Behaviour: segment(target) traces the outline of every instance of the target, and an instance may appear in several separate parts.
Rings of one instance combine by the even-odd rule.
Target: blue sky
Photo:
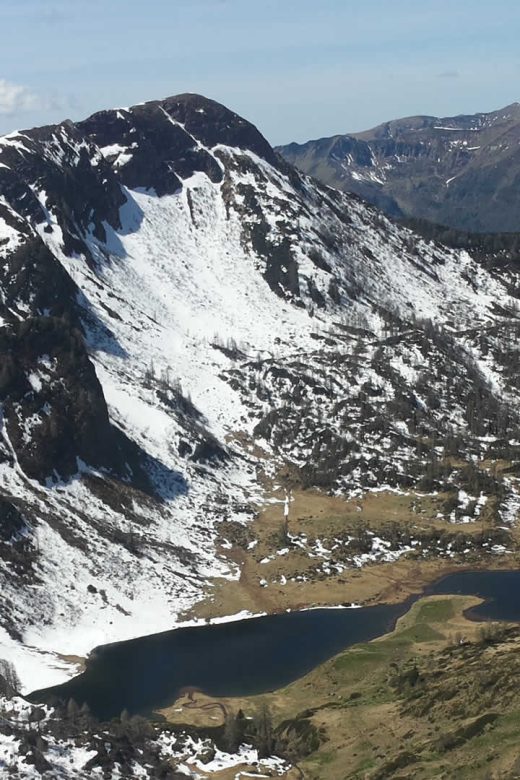
[[[183,92],[199,92],[220,101],[255,123],[273,144],[365,129],[385,120],[418,113],[445,115],[493,110],[520,99],[520,2],[513,0],[338,0],[0,0],[0,133],[69,118],[81,118],[101,108],[121,106]]]

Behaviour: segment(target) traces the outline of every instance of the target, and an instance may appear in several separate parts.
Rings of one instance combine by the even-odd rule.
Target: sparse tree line
[[[318,749],[321,742],[321,736],[310,720],[310,713],[282,722],[275,727],[272,711],[267,702],[262,702],[250,718],[246,718],[241,709],[236,713],[226,713],[223,729],[221,746],[227,751],[232,753],[236,752],[242,743],[252,744],[257,750],[259,758],[265,758],[274,755],[281,756],[293,764]]]
[[[179,737],[174,742],[181,753],[186,733],[209,740],[204,755],[210,761],[215,752],[213,744],[230,753],[236,753],[242,743],[252,744],[257,750],[260,759],[276,754],[294,761],[315,749],[320,743],[311,724],[302,735],[301,728],[294,733],[289,722],[275,728],[272,713],[267,703],[262,703],[248,719],[241,710],[235,713],[225,709],[224,723],[220,726],[198,729],[194,727],[174,727],[162,721],[152,721],[124,710],[121,715],[107,723],[102,723],[93,717],[87,704],[79,705],[73,698],[65,702],[55,699],[48,709],[35,705],[20,720],[10,703],[20,690],[20,681],[13,664],[0,658],[0,696],[4,701],[0,716],[0,732],[17,738],[20,742],[20,753],[43,774],[52,769],[48,752],[54,739],[62,743],[65,749],[80,745],[96,753],[83,768],[85,772],[99,768],[109,777],[117,765],[122,777],[134,777],[133,771],[134,765],[147,765],[153,769],[152,777],[164,780],[176,778],[175,762],[161,757],[161,751],[156,741],[162,729]]]
[[[359,305],[346,309],[337,329],[352,330],[340,342],[348,347],[326,349],[319,339],[319,348],[306,360],[292,356],[247,362],[226,372],[228,380],[262,416],[254,435],[268,440],[281,457],[298,464],[301,486],[343,490],[387,484],[391,487],[416,488],[424,492],[466,490],[475,500],[462,510],[452,506],[451,513],[475,516],[478,508],[475,502],[481,494],[495,498],[486,511],[486,519],[500,522],[500,509],[509,491],[500,473],[491,475],[473,462],[486,458],[516,462],[520,453],[511,441],[520,437],[520,418],[508,401],[491,386],[476,363],[470,342],[480,352],[496,347],[495,330],[512,330],[504,320],[486,330],[471,329],[459,334],[438,322],[416,316],[412,310],[404,316],[393,304],[377,307],[369,319]],[[396,356],[407,362],[417,377],[407,382],[390,362]],[[368,370],[382,379],[357,380],[360,373]],[[241,347],[231,342],[221,345],[235,354]],[[382,341],[369,330],[369,323],[384,334]],[[454,459],[465,461],[467,468],[453,467]],[[520,372],[510,369],[513,380]]]

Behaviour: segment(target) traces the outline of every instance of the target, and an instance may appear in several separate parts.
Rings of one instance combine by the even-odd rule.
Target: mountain
[[[356,193],[394,217],[408,217],[426,220],[466,231],[481,232],[497,232],[520,231],[520,103],[514,103],[495,112],[444,118],[417,116],[387,122],[371,130],[278,147],[279,151],[287,161],[326,184],[347,192]]]
[[[518,389],[519,275],[513,252],[449,248],[395,223],[357,197],[323,186],[286,163],[251,124],[217,103],[197,95],[180,96],[96,114],[86,120],[14,133],[0,138],[0,587],[0,658],[13,662],[26,690],[59,682],[74,671],[69,658],[86,655],[96,645],[171,628],[214,576],[239,579],[237,564],[223,557],[225,520],[245,525],[272,496],[272,486],[290,484],[348,498],[382,494],[438,496],[431,533],[420,516],[415,530],[425,557],[452,557],[468,545],[485,557],[514,549],[511,527],[519,506],[516,471],[520,451]],[[393,524],[345,566],[358,567],[376,561],[409,553],[417,542]],[[311,558],[319,564],[323,551],[318,544]],[[460,523],[479,532],[462,534]]]

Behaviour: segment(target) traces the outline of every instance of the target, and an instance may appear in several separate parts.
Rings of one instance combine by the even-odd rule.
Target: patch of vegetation
[[[454,615],[454,609],[452,600],[448,599],[430,601],[418,604],[417,613],[417,622],[432,623],[445,622]]]

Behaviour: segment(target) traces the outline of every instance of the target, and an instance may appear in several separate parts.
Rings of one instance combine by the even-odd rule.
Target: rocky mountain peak
[[[133,188],[154,189],[159,195],[172,194],[181,187],[181,182],[198,171],[206,173],[213,182],[222,180],[222,168],[211,149],[220,145],[253,152],[275,166],[278,160],[271,147],[254,126],[220,104],[196,94],[185,94],[137,105],[127,109],[99,112],[78,125],[80,131],[97,144],[103,154],[117,169],[126,185]]]

